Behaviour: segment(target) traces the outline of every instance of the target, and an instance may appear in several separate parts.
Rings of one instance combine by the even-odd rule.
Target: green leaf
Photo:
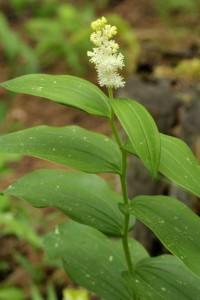
[[[52,283],[48,283],[47,288],[47,300],[58,300],[58,299],[55,287],[54,286]],[[63,300],[65,300],[64,298]]]
[[[27,129],[6,135],[0,137],[0,151],[3,151],[7,153],[15,153],[38,157],[58,163],[62,165],[72,167],[82,171],[94,173],[107,173],[105,172],[117,173],[121,173],[121,154],[118,146],[116,143],[106,136],[92,132],[77,126],[59,127],[39,126],[33,128]]]
[[[32,285],[31,288],[31,298],[34,300],[44,300],[44,298],[42,296],[40,291],[36,285]]]
[[[121,239],[117,241],[107,239],[104,235],[95,229],[86,225],[82,225],[72,221],[71,221],[60,224],[55,231],[47,235],[45,239],[45,248],[51,259],[58,257],[62,259],[65,270],[72,280],[78,284],[90,290],[106,300],[114,299],[117,300],[130,300],[130,295],[125,287],[121,276],[121,272],[127,270],[127,267]],[[131,253],[133,254],[135,263],[148,256],[146,250],[136,241],[130,238],[130,245]]]
[[[3,300],[8,300],[12,299],[19,300],[25,300],[25,295],[22,289],[21,289],[13,286],[7,287],[0,287],[0,299]]]
[[[135,101],[130,99],[115,99],[111,101],[112,107],[120,122],[129,137],[130,141],[138,156],[142,161],[147,168],[151,173],[154,179],[156,177],[159,165],[160,159],[160,139],[158,130],[155,123],[153,119],[146,109],[142,105]]]
[[[6,212],[0,212],[0,225],[2,229],[3,227],[3,234],[6,235],[10,234],[15,235],[19,238],[28,241],[31,245],[33,247],[41,249],[42,245],[42,240],[40,236],[34,231],[30,224],[30,220],[24,218],[16,217],[16,213],[13,213],[10,211]]]
[[[87,291],[88,290],[80,289],[75,289],[67,288],[63,290],[63,300],[90,300],[89,295]]]
[[[175,257],[171,255],[164,255],[159,257],[151,258],[147,258],[139,262],[136,267],[134,272],[124,272],[123,277],[130,291],[132,291],[133,299],[158,300],[175,300],[179,299],[184,300],[198,300],[200,293],[200,280],[188,270],[180,260]]]
[[[45,207],[52,206],[61,210],[73,219],[81,223],[92,226],[107,234],[115,236],[121,236],[123,232],[124,215],[119,211],[118,203],[122,201],[122,197],[118,194],[111,190],[107,182],[98,176],[90,174],[86,174],[81,172],[74,172],[59,170],[38,170],[27,175],[14,182],[4,193],[18,197],[30,202],[33,206],[40,207]],[[133,218],[130,225],[130,230],[133,226],[134,222],[134,218]]]
[[[160,159],[159,172],[180,186],[200,197],[200,166],[197,160],[192,152],[185,142],[179,139],[164,134],[160,134],[161,146],[161,154]],[[125,149],[136,156],[136,149],[134,149],[132,145],[129,140],[125,147]]]
[[[132,214],[147,226],[154,232],[169,251],[182,260],[185,265],[193,271],[196,275],[200,277],[200,218],[190,209],[185,205],[179,201],[171,197],[163,196],[137,196],[127,207],[120,204],[120,208],[123,212]]]
[[[111,111],[107,97],[98,87],[91,83],[83,79],[77,77],[66,75],[57,75],[35,74],[29,74],[31,75],[26,75],[4,82],[0,85],[10,91],[32,95],[46,98],[58,103],[65,105],[74,107],[82,110],[88,113],[92,114],[106,117],[110,117]]]
[[[188,146],[184,142],[177,138],[161,134],[161,157],[160,161],[159,172],[182,187],[200,197],[200,173],[199,164],[194,155]]]

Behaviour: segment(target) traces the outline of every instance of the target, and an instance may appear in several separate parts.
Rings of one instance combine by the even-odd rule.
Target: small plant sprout
[[[63,105],[70,106],[84,111],[89,114],[104,117],[111,127],[114,139],[74,125],[62,127],[39,126],[0,136],[0,151],[10,153],[33,156],[75,169],[73,172],[65,169],[42,169],[29,173],[16,181],[1,193],[24,199],[36,207],[54,207],[64,212],[67,216],[67,220],[57,225],[55,229],[44,237],[44,244],[47,255],[52,259],[59,258],[68,276],[77,284],[95,293],[101,298],[107,300],[135,300],[139,299],[150,300],[178,300],[200,300],[200,218],[189,208],[179,200],[168,196],[139,195],[133,199],[129,199],[126,179],[128,162],[127,154],[137,156],[148,170],[151,177],[156,180],[158,173],[200,198],[200,168],[199,163],[188,146],[179,139],[160,133],[153,119],[144,106],[131,99],[113,98],[113,89],[124,87],[125,81],[118,72],[124,66],[123,55],[117,51],[119,46],[113,39],[117,32],[117,28],[108,24],[106,18],[102,17],[92,23],[91,40],[95,46],[88,54],[97,71],[99,85],[108,87],[108,96],[100,88],[86,80],[74,76],[37,74],[26,75],[2,83],[1,86],[10,91],[42,97]],[[137,219],[151,229],[170,253],[152,258],[141,243],[133,238],[131,232],[134,228]],[[121,193],[115,192],[106,180],[99,176],[102,173],[112,173],[119,177],[121,185]],[[117,117],[126,135],[126,143],[122,141],[119,130],[114,122]]]

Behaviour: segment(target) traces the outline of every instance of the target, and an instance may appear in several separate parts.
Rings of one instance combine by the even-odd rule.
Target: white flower
[[[103,17],[91,23],[91,27],[95,31],[91,34],[90,39],[95,46],[92,51],[88,51],[87,54],[90,58],[90,62],[94,63],[97,71],[98,77],[98,81],[101,86],[105,86],[109,88],[116,88],[123,87],[125,83],[122,78],[118,73],[118,69],[122,69],[124,65],[124,58],[122,54],[118,52],[119,45],[115,41],[110,38],[117,34],[117,30],[116,26],[112,26],[108,24],[106,19],[107,18]]]

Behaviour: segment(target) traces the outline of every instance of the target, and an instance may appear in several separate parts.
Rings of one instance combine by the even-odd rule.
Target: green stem
[[[118,144],[121,150],[122,147],[122,145],[117,129],[115,125],[114,118],[114,112],[112,108],[111,107],[111,111],[110,126],[111,124],[112,131]],[[109,99],[113,100],[113,92],[112,88],[108,88],[108,91]]]
[[[121,140],[118,133],[114,120],[114,112],[112,109],[111,114],[110,124],[113,132],[113,133],[118,144],[120,148],[122,157],[122,172],[120,176],[120,179],[122,192],[124,204],[128,204],[129,200],[128,199],[127,185],[126,181],[127,161],[127,154],[126,150],[123,149]],[[124,220],[123,237],[122,236],[123,247],[128,267],[129,271],[133,271],[132,261],[131,258],[128,242],[129,222],[130,218],[129,214],[125,214]],[[113,99],[113,93],[112,88],[108,88],[108,93],[111,100]]]
[[[131,258],[130,251],[128,243],[128,238],[129,226],[130,216],[129,214],[125,214],[124,221],[123,243],[123,245],[129,271],[133,271],[132,261]],[[123,149],[121,149],[122,155],[122,175],[121,173],[120,178],[121,184],[123,197],[124,203],[125,204],[127,205],[129,202],[127,190],[126,176],[127,164],[127,152]]]
[[[113,99],[113,90],[110,86],[108,89],[108,94],[110,99]]]

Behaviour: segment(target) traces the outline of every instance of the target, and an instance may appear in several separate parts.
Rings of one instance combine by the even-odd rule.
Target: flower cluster
[[[97,71],[98,77],[98,81],[101,86],[105,86],[109,88],[115,88],[123,87],[125,83],[122,78],[118,73],[118,69],[122,69],[124,65],[124,58],[122,54],[118,52],[119,45],[111,38],[117,34],[117,30],[116,26],[112,26],[108,24],[106,19],[107,18],[103,17],[95,21],[90,24],[94,32],[92,33],[90,38],[93,44],[97,47],[93,48],[93,52],[89,51],[88,50],[87,54],[90,58],[90,62],[94,63]]]

